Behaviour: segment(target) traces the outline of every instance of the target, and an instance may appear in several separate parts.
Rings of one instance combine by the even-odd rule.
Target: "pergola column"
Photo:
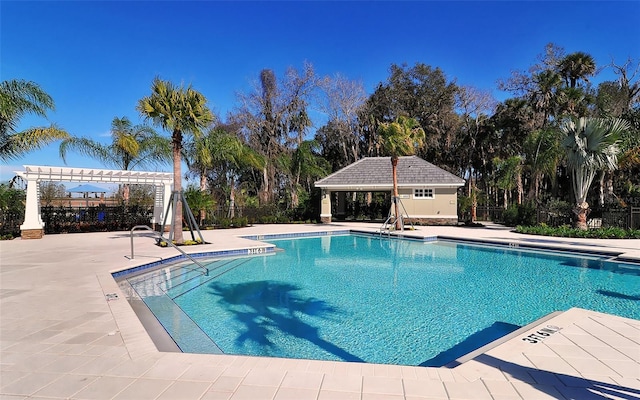
[[[38,194],[39,188],[39,183],[37,178],[33,177],[29,177],[27,180],[25,215],[24,223],[20,227],[22,239],[41,239],[44,234],[44,223],[41,218],[40,207],[40,203]]]
[[[162,215],[160,221],[165,221],[165,212],[167,212],[170,200],[171,200],[172,188],[172,183],[165,183],[163,186],[163,190]],[[172,221],[173,213],[169,212],[166,216],[166,225],[161,227],[160,232],[164,232],[169,230],[172,225],[173,219]]]
[[[320,218],[322,223],[331,223],[332,216],[331,211],[331,190],[322,189],[321,205],[321,209]]]

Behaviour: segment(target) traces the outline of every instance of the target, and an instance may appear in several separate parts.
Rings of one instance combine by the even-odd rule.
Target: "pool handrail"
[[[205,276],[209,276],[209,269],[183,250],[167,239],[159,232],[146,225],[136,225],[130,230],[131,250],[131,259],[134,259],[134,248],[133,231],[140,229],[145,229],[152,232],[156,234],[157,237],[166,243],[180,252],[184,256],[190,260],[199,267],[205,271]]]

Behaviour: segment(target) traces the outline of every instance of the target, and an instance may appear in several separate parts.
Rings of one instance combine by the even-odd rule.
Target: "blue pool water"
[[[482,345],[550,313],[580,307],[640,320],[640,265],[612,262],[597,256],[585,256],[445,242],[427,242],[389,239],[375,236],[342,235],[271,241],[281,250],[274,255],[209,262],[210,274],[205,276],[189,265],[177,265],[128,279],[131,285],[155,314],[183,351],[237,354],[411,365],[443,365]]]

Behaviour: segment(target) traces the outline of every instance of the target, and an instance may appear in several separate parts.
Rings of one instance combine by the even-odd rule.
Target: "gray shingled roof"
[[[369,157],[360,160],[316,182],[314,186],[327,189],[350,188],[354,189],[381,188],[392,188],[392,169],[390,157]],[[465,180],[442,169],[416,156],[399,157],[397,172],[398,187],[429,186],[449,186],[456,187],[464,185]]]

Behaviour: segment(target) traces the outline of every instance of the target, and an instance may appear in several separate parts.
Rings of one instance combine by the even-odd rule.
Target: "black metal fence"
[[[24,220],[24,211],[0,210],[0,237],[6,237],[10,238],[20,236],[20,226]]]
[[[592,209],[588,216],[587,223],[590,228],[598,228],[617,227],[625,229],[640,229],[640,207],[630,207],[618,208],[614,207],[612,208],[596,208]],[[555,211],[542,208],[537,209],[537,219],[539,224],[542,223],[554,227],[565,225],[573,225],[575,216],[571,213],[558,213]]]
[[[74,207],[66,207],[62,206],[56,207],[50,206],[41,208],[42,219],[45,224],[45,233],[49,234],[54,233],[61,233],[84,232],[129,230],[136,225],[149,225],[153,217],[153,207],[129,206],[120,205],[118,206]]]
[[[590,212],[588,218],[588,225],[590,228],[609,227],[617,227],[625,229],[640,229],[640,206],[617,207],[613,206],[611,207],[594,207]],[[552,227],[557,227],[565,225],[572,226],[575,221],[575,216],[572,211],[570,205],[562,210],[556,207],[548,208],[541,206],[534,210],[535,215],[532,215],[534,219],[531,223],[545,224]],[[481,206],[476,207],[476,221],[491,221],[501,223],[505,223],[506,210],[502,207]],[[464,222],[470,220],[471,216],[469,211],[459,211],[459,221]]]

